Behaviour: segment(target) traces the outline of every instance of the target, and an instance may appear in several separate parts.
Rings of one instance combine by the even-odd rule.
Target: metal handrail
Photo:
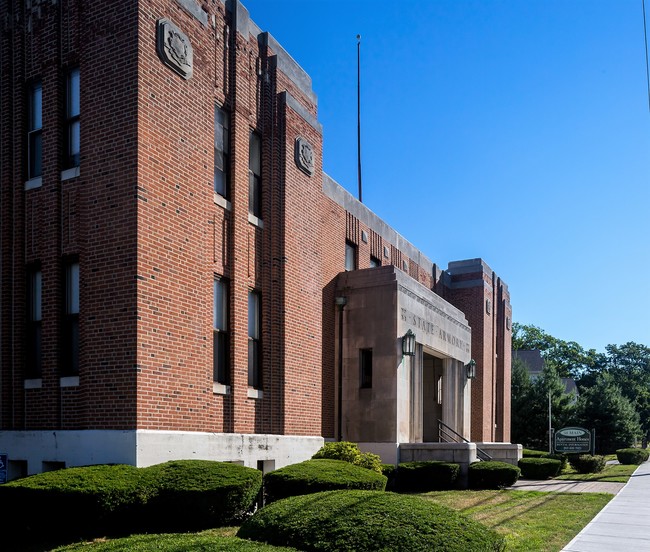
[[[440,440],[446,442],[461,442],[470,443],[470,441],[465,438],[441,420],[438,419],[438,432]],[[480,460],[487,461],[492,460],[492,457],[486,452],[477,446],[476,448],[477,452],[477,456]]]

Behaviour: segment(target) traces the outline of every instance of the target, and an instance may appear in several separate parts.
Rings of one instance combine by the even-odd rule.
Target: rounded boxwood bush
[[[518,479],[521,473],[520,468],[504,462],[494,461],[483,461],[470,464],[468,472],[469,480],[469,487],[472,489],[498,489],[513,485]]]
[[[442,490],[454,488],[456,484],[460,470],[459,464],[436,461],[421,461],[419,462],[410,462],[400,463],[397,468],[396,489],[401,492],[426,492],[436,490]]]
[[[591,473],[598,473],[602,471],[606,465],[606,461],[604,457],[600,455],[593,455],[585,454],[583,455],[575,455],[570,457],[569,461],[571,465],[577,472],[582,474]]]
[[[362,468],[341,460],[315,459],[287,466],[265,474],[264,481],[265,492],[267,503],[283,498],[329,490],[344,489],[384,490],[387,482],[386,477],[373,471]]]
[[[331,491],[288,498],[266,506],[257,512],[241,526],[236,536],[274,544],[294,547],[304,551],[335,552],[372,552],[381,551],[408,552],[430,550],[443,550],[447,552],[488,551],[502,551],[505,547],[504,539],[495,532],[458,512],[416,496],[382,492],[353,490],[349,491]]]
[[[252,507],[262,487],[262,471],[231,463],[205,460],[177,460],[144,468],[157,481],[158,493],[151,501],[148,509],[150,526],[185,530],[223,526],[240,521]]]
[[[522,452],[522,457],[526,458],[530,457],[535,458],[544,458],[548,456],[549,454],[548,452],[537,450],[524,448]]]
[[[558,459],[528,457],[519,460],[518,465],[521,471],[521,476],[528,479],[532,479],[541,480],[555,477],[560,473],[562,466],[562,461]]]
[[[393,464],[382,464],[382,474],[387,477],[386,490],[393,491],[395,488],[397,476],[397,467]]]
[[[620,464],[634,465],[638,465],[648,460],[650,456],[650,452],[646,449],[630,448],[623,449],[617,449],[616,454],[617,458]]]
[[[126,532],[138,529],[143,509],[157,491],[155,482],[142,470],[130,465],[95,465],[97,466],[75,467],[47,472],[16,480],[0,486],[0,498],[6,504],[12,504],[5,512],[5,519],[11,531],[39,534],[74,536],[91,536],[104,533]]]
[[[561,462],[561,467],[560,472],[566,469],[567,468],[568,460],[568,455],[564,453],[555,453],[553,454],[547,454],[546,458],[554,459],[562,461]]]

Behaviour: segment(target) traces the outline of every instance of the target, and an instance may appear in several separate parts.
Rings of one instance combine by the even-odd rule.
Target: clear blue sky
[[[323,169],[352,193],[357,195],[356,102],[356,34],[361,34],[361,85],[363,196],[364,203],[443,268],[452,260],[480,257],[510,286],[514,322],[537,325],[556,337],[604,352],[605,345],[635,341],[650,346],[650,131],[641,0],[346,0],[249,0],[243,2],[260,28],[271,33],[312,78],[319,101],[319,118],[324,128]]]

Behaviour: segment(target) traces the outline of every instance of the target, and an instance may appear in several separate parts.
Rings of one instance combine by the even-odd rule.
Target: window
[[[65,168],[79,167],[80,161],[80,106],[79,69],[77,68],[70,71],[67,79],[66,102],[66,142],[64,160]]]
[[[214,381],[226,385],[229,383],[229,366],[230,362],[229,349],[228,317],[229,293],[229,287],[228,282],[224,279],[216,279],[214,283],[213,312],[213,375]]]
[[[229,158],[229,116],[227,112],[215,105],[214,136],[214,192],[227,199],[230,197]]]
[[[42,275],[40,268],[32,267],[27,270],[27,314],[26,361],[25,374],[27,378],[40,378],[42,371],[42,345],[41,341],[42,309]]]
[[[372,388],[372,349],[360,349],[360,388]]]
[[[260,315],[261,311],[260,304],[260,293],[250,290],[248,298],[248,386],[259,389],[262,383],[261,378],[260,329]]]
[[[28,175],[28,179],[40,177],[42,173],[42,84],[38,81],[29,89],[28,122],[28,161],[27,165]]]
[[[66,375],[79,375],[79,262],[74,262],[69,262],[65,267],[65,303],[64,308],[62,356],[62,372]]]
[[[351,271],[356,269],[356,256],[357,248],[355,244],[346,241],[345,252],[345,271]]]
[[[251,130],[249,142],[249,212],[256,217],[261,217],[261,136],[257,133]]]
[[[373,256],[371,256],[370,259],[370,266],[371,268],[378,267],[382,266],[381,262],[382,261],[377,258]]]

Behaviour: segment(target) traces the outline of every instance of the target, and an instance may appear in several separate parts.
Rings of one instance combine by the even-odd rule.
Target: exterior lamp
[[[476,362],[472,359],[471,359],[468,364],[465,365],[467,378],[470,379],[475,379],[476,377]]]
[[[402,338],[402,351],[403,355],[408,356],[415,356],[415,335],[410,328]]]

